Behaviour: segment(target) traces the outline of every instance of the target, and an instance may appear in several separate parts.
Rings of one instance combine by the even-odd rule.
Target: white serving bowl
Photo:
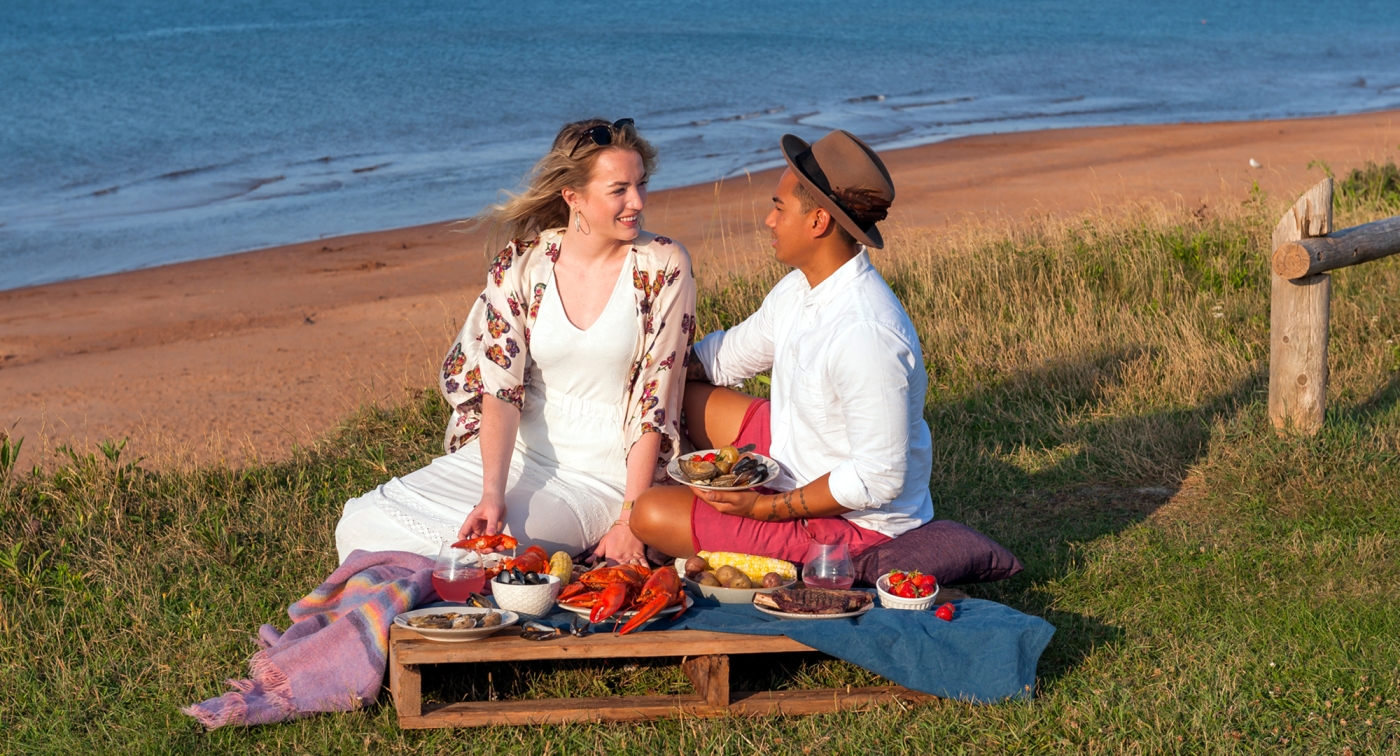
[[[778,588],[735,589],[718,586],[707,586],[685,577],[684,565],[687,558],[676,558],[675,567],[685,587],[693,593],[715,600],[723,604],[751,604],[755,594],[762,593],[767,594]],[[790,587],[796,583],[798,579],[794,578],[783,583],[780,587]]]
[[[889,575],[882,575],[877,581],[876,586],[881,606],[888,609],[909,610],[926,610],[933,605],[941,588],[936,582],[933,594],[926,597],[911,599],[897,596],[889,592]]]
[[[562,583],[557,576],[540,573],[548,582],[536,585],[507,584],[499,581],[499,576],[491,582],[492,594],[499,608],[514,612],[524,619],[538,619],[550,613],[562,588]]]

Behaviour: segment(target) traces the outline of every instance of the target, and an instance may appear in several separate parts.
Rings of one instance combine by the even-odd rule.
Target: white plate
[[[835,614],[822,614],[788,613],[768,608],[757,604],[753,604],[754,608],[763,613],[783,619],[814,620],[840,619],[860,616],[871,610],[875,604],[873,600],[863,608],[854,612]]]
[[[518,622],[519,618],[515,612],[504,610],[496,610],[472,606],[458,605],[444,605],[416,609],[397,615],[394,619],[394,623],[433,640],[448,642],[462,642],[480,640]],[[484,614],[491,611],[496,611],[502,615],[502,623],[496,627],[452,630],[444,629],[416,628],[407,623],[408,618],[418,616],[454,612],[460,614]]]
[[[780,475],[780,469],[777,463],[770,458],[755,452],[748,452],[765,464],[769,472],[768,476],[747,486],[725,487],[719,487],[690,482],[681,472],[679,466],[679,460],[719,451],[714,449],[698,451],[677,457],[669,462],[666,469],[669,476],[681,484],[699,489],[717,491],[745,491],[768,484]]]
[[[659,612],[657,616],[652,619],[648,623],[662,616],[667,615],[677,614],[693,606],[694,600],[686,594],[684,605],[667,607]],[[560,602],[558,606],[567,611],[581,616],[586,619],[591,615],[592,607],[578,607]],[[604,622],[623,621],[630,619],[638,613],[634,611],[619,612],[607,618]]]
[[[684,576],[684,564],[687,558],[676,558],[676,569],[686,587],[705,597],[713,599],[723,604],[738,604],[751,603],[753,595],[761,593],[769,593],[777,588],[736,589],[719,586],[706,586]],[[790,587],[796,583],[798,579],[794,578],[777,587]]]

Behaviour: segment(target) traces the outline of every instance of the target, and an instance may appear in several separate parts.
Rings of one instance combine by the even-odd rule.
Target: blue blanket
[[[958,611],[952,621],[939,620],[932,611],[891,610],[877,607],[857,618],[828,620],[786,620],[767,615],[748,605],[722,604],[698,597],[696,605],[673,620],[662,619],[649,624],[644,631],[690,629],[760,635],[782,635],[873,672],[904,687],[945,698],[991,703],[1011,698],[1029,698],[1034,692],[1038,659],[1055,631],[1052,624],[995,602],[969,598],[952,602]],[[564,627],[575,616],[561,610],[547,618],[545,623]],[[599,631],[611,628],[610,623],[594,627]]]

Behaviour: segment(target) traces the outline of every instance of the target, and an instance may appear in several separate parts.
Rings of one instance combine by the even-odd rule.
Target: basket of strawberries
[[[933,575],[922,574],[918,571],[906,571],[894,570],[876,580],[876,585],[881,604],[884,608],[907,610],[926,610],[935,602],[939,589],[936,579]]]

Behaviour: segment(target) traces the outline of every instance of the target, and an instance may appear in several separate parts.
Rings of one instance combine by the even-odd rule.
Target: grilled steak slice
[[[859,610],[871,602],[870,594],[860,591],[833,590],[814,588],[803,588],[799,589],[779,588],[767,594],[755,594],[753,603],[782,612],[802,614],[842,614]]]

